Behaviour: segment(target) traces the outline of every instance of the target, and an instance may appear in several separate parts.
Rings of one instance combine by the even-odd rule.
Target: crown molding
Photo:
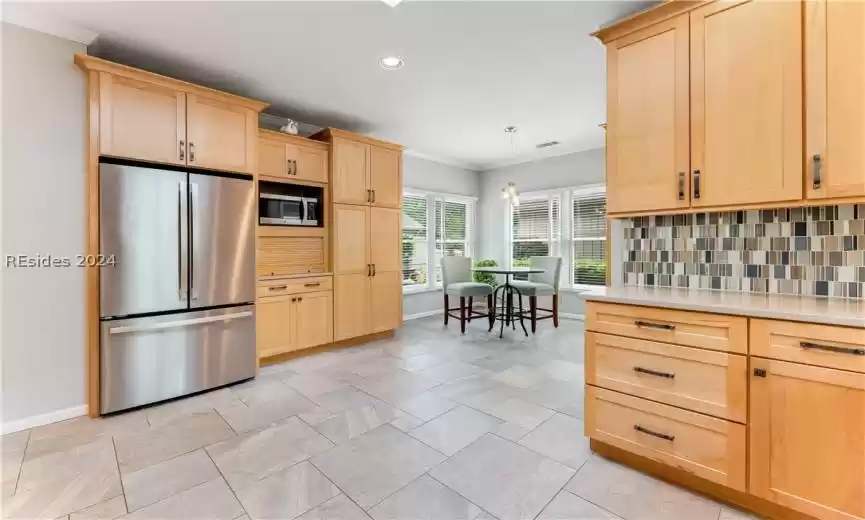
[[[90,45],[98,36],[96,32],[35,12],[32,8],[22,3],[16,3],[4,2],[0,14],[0,21],[37,31],[46,34],[86,45]]]
[[[441,164],[458,168],[469,171],[476,172],[480,170],[474,165],[438,156],[427,154],[411,149],[405,149],[402,154],[409,156]]]

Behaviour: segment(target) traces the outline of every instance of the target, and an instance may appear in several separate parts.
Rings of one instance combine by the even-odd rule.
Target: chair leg
[[[531,324],[531,328],[533,335],[536,331],[537,319],[537,296],[530,296],[529,298],[530,310]]]
[[[490,327],[490,330],[492,330],[494,323],[494,312],[495,314],[494,298],[493,294],[487,295],[487,307],[488,319]]]
[[[552,305],[553,323],[555,328],[558,328],[559,324],[558,313],[558,294],[554,294],[552,297]]]
[[[448,323],[448,321],[449,315],[448,317],[449,302],[449,298],[447,294],[445,294],[444,297],[444,323],[445,327]]]
[[[473,309],[473,297],[471,296],[469,297],[468,298],[468,314],[467,321],[470,323],[472,319]]]
[[[465,334],[465,328],[466,318],[465,314],[466,306],[465,308],[466,302],[466,297],[460,297],[460,319],[461,333]]]

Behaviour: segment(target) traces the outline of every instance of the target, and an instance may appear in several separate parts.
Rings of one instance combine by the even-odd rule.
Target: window
[[[403,283],[404,291],[409,291],[441,287],[441,257],[446,256],[471,256],[474,203],[475,199],[453,195],[410,190],[403,194],[403,236],[402,245]]]
[[[544,256],[558,254],[559,250],[558,244],[560,237],[560,211],[561,201],[558,196],[542,196],[536,197],[522,196],[520,205],[511,208],[511,266],[529,266],[529,259],[533,256]]]
[[[571,281],[573,285],[605,285],[606,281],[606,199],[603,189],[591,189],[575,190],[571,192],[571,225],[573,246],[572,253],[572,277]]]
[[[429,253],[427,232],[428,226],[427,197],[423,196],[418,196],[406,194],[403,198],[402,233],[402,258],[403,286],[426,285],[428,276],[428,261]]]

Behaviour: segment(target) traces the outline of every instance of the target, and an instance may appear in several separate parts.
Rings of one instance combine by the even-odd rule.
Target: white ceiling
[[[29,16],[40,16],[99,34],[90,52],[121,62],[270,102],[270,111],[320,126],[337,126],[406,145],[414,154],[477,170],[603,146],[603,131],[597,126],[605,120],[604,57],[602,45],[587,34],[600,26],[647,6],[650,2],[625,1],[523,2],[482,2],[406,1],[393,9],[380,2],[66,2],[17,5]],[[398,55],[405,58],[405,67],[392,73],[381,69],[377,61],[383,55]],[[515,154],[502,128],[517,125]],[[534,145],[551,139],[563,144],[540,152]]]

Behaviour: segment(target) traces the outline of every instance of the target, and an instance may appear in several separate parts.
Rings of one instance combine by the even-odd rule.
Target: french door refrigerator
[[[101,336],[100,341],[101,413],[108,413],[184,395],[254,377],[256,368],[254,300],[255,296],[254,236],[255,232],[255,190],[251,176],[211,174],[148,167],[123,161],[103,159],[100,165],[100,253],[109,259],[112,254],[116,263],[100,267]]]

